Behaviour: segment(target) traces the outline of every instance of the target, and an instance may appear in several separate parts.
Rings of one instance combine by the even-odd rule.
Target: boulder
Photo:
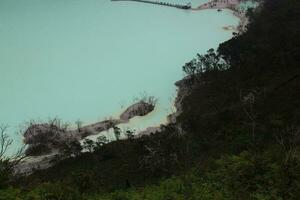
[[[144,101],[140,101],[140,102],[134,104],[129,107],[120,115],[120,119],[123,120],[127,121],[136,116],[144,116],[148,114],[154,110],[154,105],[151,104]]]

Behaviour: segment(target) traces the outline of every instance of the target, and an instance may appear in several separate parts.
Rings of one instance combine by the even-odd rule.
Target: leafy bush
[[[21,191],[19,189],[15,189],[10,187],[11,188],[4,189],[0,189],[0,200],[24,200],[21,197]]]
[[[81,196],[77,190],[66,185],[67,184],[59,183],[53,183],[55,184],[47,183],[43,183],[25,196],[24,198],[27,200],[80,200],[82,199]]]

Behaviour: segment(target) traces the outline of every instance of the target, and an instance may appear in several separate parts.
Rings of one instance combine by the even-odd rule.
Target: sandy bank
[[[212,0],[208,2],[200,5],[198,7],[190,9],[196,11],[210,9],[216,9],[219,11],[221,11],[223,9],[228,9],[232,11],[233,11],[233,15],[234,15],[240,19],[240,22],[238,26],[235,30],[239,33],[242,33],[246,31],[246,27],[248,23],[249,22],[247,17],[246,16],[246,10],[244,10],[238,9],[238,6],[243,2],[240,0]]]

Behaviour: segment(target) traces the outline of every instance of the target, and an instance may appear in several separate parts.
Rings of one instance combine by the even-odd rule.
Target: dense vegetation
[[[8,179],[9,172],[5,170],[2,160],[0,167],[0,199],[67,200],[79,199],[120,200],[133,200],[137,199],[154,200],[189,200],[254,199],[261,200],[284,199],[300,199],[300,62],[300,2],[296,0],[265,0],[263,8],[255,12],[249,12],[250,24],[246,33],[237,35],[230,40],[220,45],[217,51],[211,50],[188,63],[183,68],[189,77],[184,83],[191,90],[182,103],[183,112],[177,119],[177,123],[169,125],[160,133],[142,137],[137,139],[120,140],[104,145],[98,145],[93,153],[84,153],[75,158],[70,158],[60,162],[48,170],[38,171],[27,177],[15,177]]]

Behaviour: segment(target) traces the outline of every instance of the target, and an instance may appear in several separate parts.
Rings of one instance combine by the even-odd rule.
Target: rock
[[[120,115],[120,119],[123,120],[127,121],[136,116],[144,116],[148,114],[154,110],[154,105],[151,104],[144,101],[139,101],[141,102],[136,103],[129,107]]]
[[[52,151],[52,150],[49,144],[44,144],[40,143],[38,144],[33,144],[29,145],[27,149],[25,151],[25,155],[30,156],[38,156],[50,154]]]
[[[65,145],[77,139],[71,134],[65,130],[60,128],[57,126],[53,124],[49,124],[45,123],[46,124],[36,124],[30,125],[24,134],[24,143],[28,145],[28,147],[24,153],[28,156],[36,156],[48,154],[54,151],[55,150],[62,150]]]
[[[46,124],[34,124],[28,127],[24,134],[24,143],[27,144],[47,143],[50,141],[54,141],[59,140],[63,132],[63,130],[54,125],[48,124],[44,123]]]
[[[53,152],[49,154],[35,157],[36,156],[27,157],[17,164],[13,170],[13,173],[16,175],[29,175],[33,173],[33,172],[37,170],[41,170],[46,169],[54,165],[58,160],[62,159],[64,158],[59,156],[61,155],[59,153],[54,151],[55,152]]]
[[[175,85],[177,88],[177,94],[174,105],[176,109],[176,112],[173,113],[168,116],[168,124],[173,124],[177,122],[177,118],[182,112],[182,107],[181,105],[183,100],[190,92],[193,86],[192,84],[193,82],[193,78],[190,76],[188,76],[176,82]]]

